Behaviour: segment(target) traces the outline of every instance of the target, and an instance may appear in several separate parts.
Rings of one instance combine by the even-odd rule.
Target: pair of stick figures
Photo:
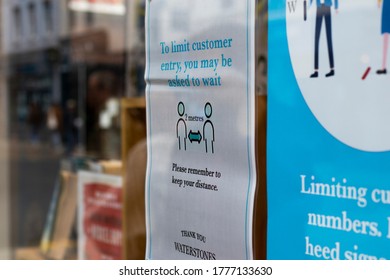
[[[200,143],[202,140],[202,135],[199,131],[196,133],[190,131],[187,138],[187,126],[185,121],[183,117],[185,113],[185,107],[183,102],[179,102],[177,109],[178,113],[181,118],[178,120],[176,128],[177,136],[179,144],[179,150],[183,149],[186,150],[186,141],[189,136],[191,143],[194,141]],[[209,152],[214,153],[214,146],[213,144],[215,140],[215,136],[213,123],[209,120],[212,115],[212,108],[211,103],[207,102],[204,108],[204,113],[207,119],[203,126],[203,140],[205,143],[206,154]]]

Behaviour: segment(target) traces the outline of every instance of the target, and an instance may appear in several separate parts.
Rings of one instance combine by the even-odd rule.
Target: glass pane
[[[16,259],[145,258],[144,190],[146,165],[146,138],[145,69],[145,0],[1,0],[0,5],[0,254],[0,259]],[[263,188],[265,195],[265,139],[267,72],[267,0],[257,0],[256,19],[256,100],[261,109],[257,119],[261,151],[260,165],[264,167]],[[102,240],[102,224],[115,232],[111,240]],[[81,241],[79,233],[84,228],[89,229],[90,239]],[[115,205],[120,211],[103,211],[103,204]],[[260,234],[265,234],[264,219],[258,223]],[[77,253],[88,247],[94,250],[84,254]],[[101,246],[103,242],[113,243],[111,247]],[[90,206],[97,201],[100,206],[95,209]],[[120,215],[122,211],[127,211],[124,220]],[[81,175],[82,170],[90,175]],[[230,6],[231,0],[225,3]],[[117,244],[118,240],[125,243]]]

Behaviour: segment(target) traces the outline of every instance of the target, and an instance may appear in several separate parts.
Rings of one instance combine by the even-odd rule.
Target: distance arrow
[[[202,136],[199,130],[196,132],[194,132],[191,130],[188,136],[189,139],[191,143],[194,141],[199,143],[197,144],[200,144],[202,139]]]

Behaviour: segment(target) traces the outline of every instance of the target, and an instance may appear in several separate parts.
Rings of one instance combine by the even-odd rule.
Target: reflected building
[[[4,41],[3,46],[9,61],[9,70],[8,81],[11,110],[10,115],[12,124],[18,124],[18,121],[27,121],[29,110],[32,104],[36,104],[41,109],[42,113],[46,112],[51,102],[58,102],[61,97],[60,84],[59,49],[60,27],[61,22],[57,20],[61,14],[61,1],[45,0],[33,0],[29,1],[17,0],[3,0],[2,5]],[[20,129],[20,126],[13,125],[11,127]],[[12,133],[19,133],[20,131],[13,131]]]
[[[3,91],[0,96],[1,105],[8,107],[7,119],[0,119],[8,124],[10,159],[4,158],[9,164],[10,182],[4,183],[12,193],[8,196],[0,196],[5,198],[10,197],[11,216],[12,247],[22,247],[37,246],[40,242],[53,189],[59,173],[61,161],[65,158],[76,156],[87,156],[100,159],[118,159],[120,155],[120,133],[119,100],[125,93],[125,35],[125,1],[39,0],[4,0],[0,2],[2,21],[2,45],[7,64]],[[55,122],[60,136],[61,149],[55,149],[51,142],[52,134],[48,115],[53,111],[62,117]]]
[[[64,37],[62,42],[63,58],[67,69],[63,73],[63,92],[67,92],[69,98],[77,100],[80,115],[83,125],[79,132],[78,137],[88,155],[99,158],[112,159],[120,159],[120,130],[119,101],[125,92],[126,54],[125,49],[126,27],[125,23],[126,7],[124,0],[102,0],[98,1],[78,0],[70,0],[67,4],[67,16],[68,36]]]
[[[61,75],[59,47],[61,28],[61,7],[62,1],[44,0],[2,0],[1,5],[2,24],[1,28],[2,36],[3,61],[7,62],[3,76],[5,80],[2,94],[8,110],[6,114],[8,147],[9,157],[8,163],[9,170],[8,195],[10,206],[11,241],[13,247],[28,246],[36,245],[40,240],[53,185],[57,176],[59,164],[59,155],[52,153],[44,144],[49,137],[46,127],[46,114],[51,103],[61,101]]]
[[[48,140],[45,122],[49,108],[52,104],[59,104],[63,112],[62,140],[70,152],[85,153],[98,158],[119,158],[119,143],[113,147],[105,147],[104,133],[109,129],[99,124],[100,115],[104,115],[110,99],[117,99],[123,96],[125,91],[126,66],[125,53],[126,23],[125,19],[126,7],[124,0],[101,0],[97,1],[81,0],[33,0],[29,1],[17,0],[6,0],[2,1],[4,20],[4,44],[5,52],[10,62],[8,80],[11,113],[12,133],[17,138]],[[119,139],[119,116],[112,116],[110,130],[115,129]],[[76,104],[76,113],[66,114],[70,103]],[[72,117],[71,124],[67,125],[66,120]]]
[[[0,33],[2,59],[0,81],[0,198],[7,202],[0,202],[0,218],[6,222],[8,217],[10,225],[8,234],[4,226],[0,231],[0,259],[2,255],[1,246],[8,242],[7,236],[11,236],[12,249],[36,247],[40,244],[54,187],[59,179],[60,170],[70,161],[81,158],[104,159],[120,159],[121,140],[120,135],[120,99],[125,96],[143,96],[145,87],[144,77],[145,61],[144,29],[145,9],[145,0],[1,0],[0,5],[1,28]]]

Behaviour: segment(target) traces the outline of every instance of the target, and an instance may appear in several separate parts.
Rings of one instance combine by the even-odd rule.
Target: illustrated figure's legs
[[[179,150],[182,150],[183,147],[185,151],[186,149],[186,139],[179,136],[178,138]]]
[[[315,30],[315,36],[314,49],[315,47],[314,56],[314,73],[309,77],[313,78],[317,78],[318,77],[319,61],[319,43],[322,25],[323,14],[322,13],[322,7],[317,7],[316,17]]]
[[[389,40],[389,33],[384,33],[383,36],[383,47],[382,68],[379,70],[377,70],[377,74],[386,74],[387,72],[386,66],[387,62],[387,56]]]
[[[332,29],[331,14],[330,7],[328,12],[327,10],[325,17],[326,33],[328,46],[328,50],[330,67],[332,69],[334,69],[334,57],[333,52],[332,33]]]
[[[315,52],[314,67],[315,71],[318,71],[319,65],[319,43],[322,25],[323,17],[320,10],[322,9],[318,7],[317,12],[316,22],[315,35]]]
[[[335,74],[334,67],[334,56],[333,51],[332,32],[331,12],[331,8],[329,7],[327,7],[325,13],[325,20],[326,32],[327,40],[328,52],[330,67],[330,72],[325,75],[327,77],[335,76],[333,75]]]

